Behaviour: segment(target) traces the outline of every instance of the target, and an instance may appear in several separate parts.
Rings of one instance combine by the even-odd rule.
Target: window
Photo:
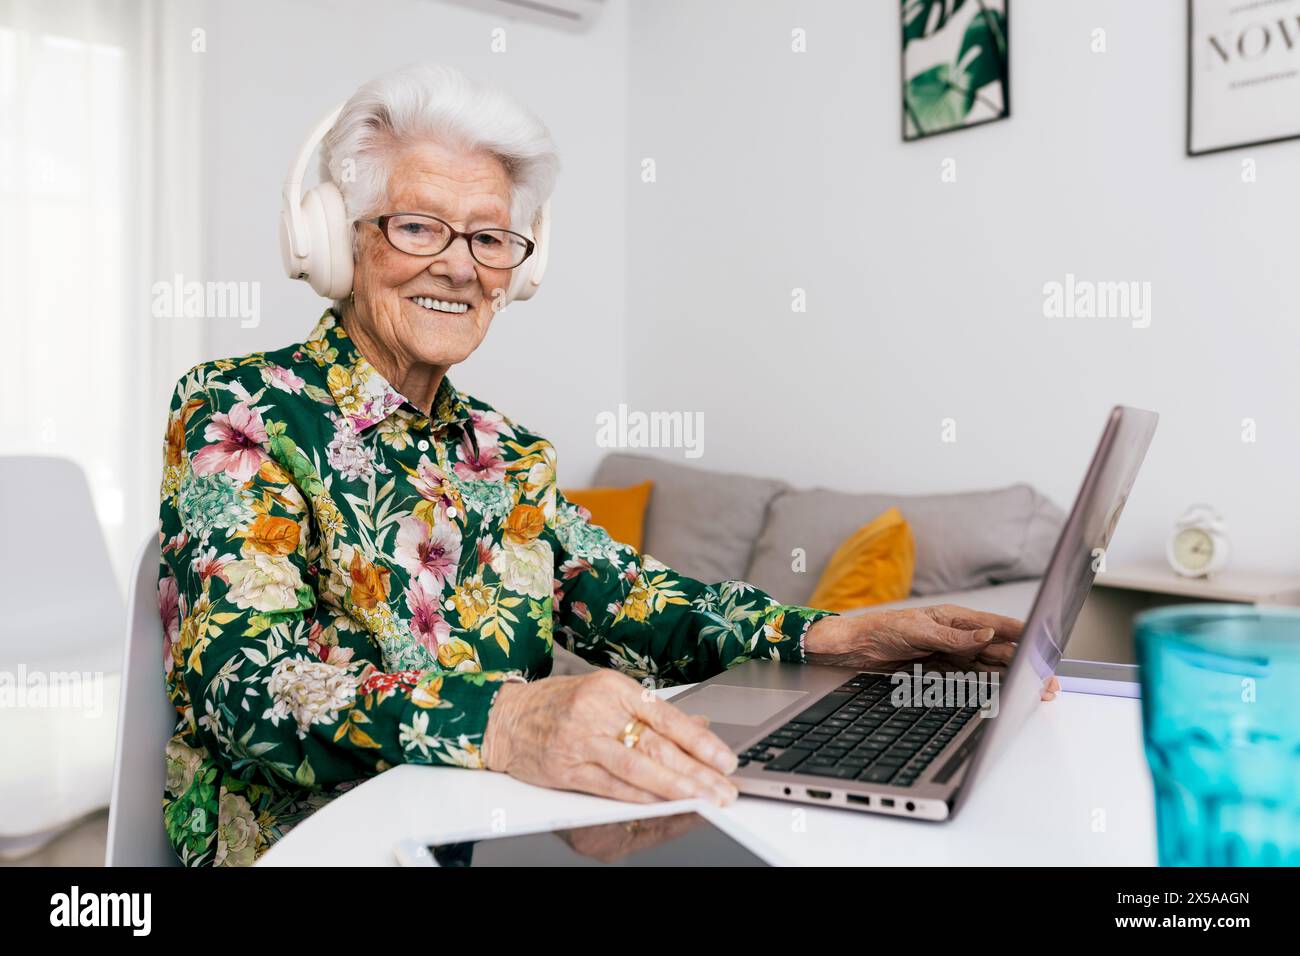
[[[184,31],[168,25],[185,7],[152,2],[86,0],[53,4],[14,0],[0,4],[0,330],[6,344],[6,365],[0,372],[0,455],[55,455],[74,459],[85,471],[122,590],[137,548],[156,520],[162,434],[168,387],[199,355],[199,329],[159,328],[150,320],[149,291],[155,277],[177,271],[172,253],[187,254],[185,241],[159,255],[155,235],[171,235],[162,188],[197,191],[197,149],[168,124],[168,109],[177,110],[177,90],[194,89]],[[168,163],[169,177],[150,177],[158,163]],[[196,233],[197,220],[182,228]]]

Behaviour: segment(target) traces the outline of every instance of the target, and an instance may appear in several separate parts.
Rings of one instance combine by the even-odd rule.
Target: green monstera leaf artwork
[[[907,141],[1010,116],[1007,21],[1009,0],[902,0],[903,136]]]

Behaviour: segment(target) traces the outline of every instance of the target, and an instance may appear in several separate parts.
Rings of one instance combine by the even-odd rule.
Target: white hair
[[[512,230],[529,233],[538,210],[553,190],[560,169],[559,156],[547,127],[531,112],[502,90],[477,85],[455,67],[418,62],[368,81],[350,97],[322,142],[320,175],[340,188],[350,223],[384,212],[391,155],[407,144],[432,139],[449,146],[490,153],[502,163],[511,183],[510,212]]]

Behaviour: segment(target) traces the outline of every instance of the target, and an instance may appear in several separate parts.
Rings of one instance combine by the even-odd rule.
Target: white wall
[[[261,282],[261,324],[244,330],[237,319],[207,321],[210,356],[231,356],[285,345],[304,338],[328,303],[316,297],[305,283],[286,280],[280,268],[277,233],[280,186],[292,156],[311,125],[373,75],[417,59],[451,63],[477,79],[507,88],[543,118],[559,145],[564,166],[554,198],[554,247],[544,285],[533,299],[500,312],[482,348],[449,375],[455,384],[553,440],[559,453],[561,482],[578,486],[587,480],[600,454],[592,439],[596,411],[615,405],[624,391],[623,340],[625,185],[622,175],[626,97],[626,12],[622,0],[615,0],[592,32],[578,36],[517,23],[429,0],[276,0],[209,0],[205,18],[206,258],[206,280]],[[507,53],[490,52],[491,30],[506,27]]]
[[[665,0],[631,6],[630,22],[628,399],[636,408],[701,410],[706,418],[704,467],[745,469],[806,484],[919,492],[1031,482],[1065,505],[1072,499],[1109,405],[1124,402],[1161,411],[1161,426],[1112,548],[1112,561],[1161,556],[1170,524],[1189,502],[1204,499],[1226,511],[1238,566],[1300,570],[1300,397],[1296,270],[1300,141],[1193,159],[1184,157],[1185,28],[1183,0],[1014,0],[1011,11],[1012,119],[907,145],[899,134],[899,10],[895,0],[791,2]],[[1152,283],[1152,323],[1143,330],[1122,319],[1047,319],[1042,286],[1069,273],[1092,280],[1138,280]],[[633,167],[646,156],[657,162],[658,182],[644,185]],[[808,53],[789,52],[793,27],[808,30]],[[791,313],[791,289],[807,289],[808,313]],[[957,443],[940,442],[940,421],[957,420]],[[1257,419],[1258,442],[1241,442],[1241,420]],[[1092,30],[1106,29],[1108,53],[1091,53]],[[939,180],[944,158],[957,160],[957,183]],[[1258,182],[1241,182],[1242,158],[1257,162]]]
[[[280,274],[275,229],[278,186],[291,153],[312,121],[376,71],[421,57],[443,60],[513,90],[551,125],[566,164],[556,195],[555,254],[539,297],[502,313],[486,344],[451,378],[556,441],[563,484],[582,484],[604,451],[594,445],[594,415],[626,401],[636,409],[702,411],[707,419],[702,464],[847,489],[954,490],[1029,480],[1064,505],[1071,500],[1107,407],[1120,401],[1160,410],[1161,427],[1113,547],[1114,560],[1159,556],[1170,523],[1191,500],[1207,499],[1227,512],[1239,566],[1300,570],[1300,505],[1291,490],[1300,472],[1295,267],[1300,141],[1189,160],[1183,153],[1185,6],[1181,0],[1016,1],[1011,9],[1012,119],[904,146],[899,137],[898,4],[892,1],[613,0],[594,33],[577,36],[515,24],[431,0],[288,0],[276,3],[208,2],[205,108],[207,279],[261,281],[263,325],[243,331],[233,319],[208,323],[212,356],[280,346],[305,335],[324,303]],[[1065,277],[1152,283],[1152,326],[1136,330],[1124,319],[1045,319],[1042,286]],[[508,27],[509,54],[489,53],[490,28]],[[790,53],[792,28],[808,30],[808,53]],[[808,313],[790,312],[792,288],[807,289]],[[958,442],[940,442],[941,419],[956,419]],[[658,182],[640,182],[642,158],[656,159]],[[1258,182],[1241,183],[1241,159],[1257,161]],[[1089,51],[1095,27],[1107,30],[1108,52]],[[1239,440],[1245,417],[1258,421],[1257,443]],[[955,159],[957,183],[940,182],[940,164]]]

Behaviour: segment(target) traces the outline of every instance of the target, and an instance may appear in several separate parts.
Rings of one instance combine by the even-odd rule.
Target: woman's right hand
[[[536,785],[585,792],[631,802],[701,798],[722,806],[734,800],[738,791],[725,777],[737,767],[735,755],[706,725],[705,719],[689,716],[624,675],[609,669],[587,675],[549,678],[529,683],[505,683],[499,690],[490,712],[484,738],[483,756],[487,767]],[[646,724],[635,747],[625,747],[619,736],[632,719]]]

